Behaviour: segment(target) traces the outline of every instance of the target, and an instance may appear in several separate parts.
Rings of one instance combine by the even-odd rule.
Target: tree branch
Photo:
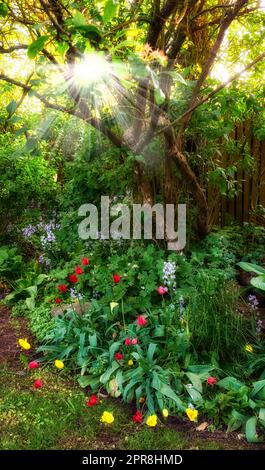
[[[109,139],[115,146],[119,148],[123,146],[123,142],[121,138],[108,129],[101,120],[93,117],[82,109],[78,110],[75,108],[67,108],[61,105],[54,103],[50,102],[46,99],[44,95],[40,94],[34,90],[34,95],[48,108],[56,110],[76,117],[91,125],[99,131]],[[18,87],[23,89],[27,93],[32,90],[32,86],[24,84],[3,74],[0,74],[0,79]]]

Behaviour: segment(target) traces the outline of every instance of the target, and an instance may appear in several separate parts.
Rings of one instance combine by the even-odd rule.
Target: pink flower
[[[123,355],[119,352],[117,352],[114,357],[116,357],[114,358],[118,361],[123,359]]]
[[[34,387],[37,389],[42,388],[43,384],[41,380],[40,379],[36,379],[34,383]]]
[[[31,369],[37,369],[39,366],[39,362],[35,361],[31,361],[30,363],[29,361],[28,368]]]
[[[143,315],[139,315],[137,318],[137,325],[139,326],[143,326],[143,327],[147,324],[147,320],[146,319]]]
[[[137,338],[133,338],[131,341],[132,346],[133,345],[136,345],[138,342]]]
[[[115,284],[118,284],[119,283],[121,279],[120,275],[116,274],[113,275],[113,280]]]
[[[126,346],[130,346],[131,345],[131,341],[130,338],[126,338],[124,342],[124,343]]]
[[[168,290],[167,288],[163,286],[159,286],[157,289],[157,293],[160,295],[162,295],[166,294]]]
[[[214,377],[210,377],[212,376],[208,377],[207,382],[208,385],[213,386],[217,383],[217,379]]]

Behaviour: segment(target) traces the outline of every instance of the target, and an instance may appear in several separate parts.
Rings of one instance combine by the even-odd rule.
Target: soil
[[[10,318],[10,312],[8,308],[4,306],[0,305],[0,365],[7,365],[12,368],[16,369],[22,366],[19,359],[21,351],[18,345],[18,338],[27,338],[31,345],[35,344],[34,343],[33,339],[28,330],[27,325],[27,321],[22,318],[17,319],[13,321]],[[23,350],[23,354],[30,355],[31,353]]]

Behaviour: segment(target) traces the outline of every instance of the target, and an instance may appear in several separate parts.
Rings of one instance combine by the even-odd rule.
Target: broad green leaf
[[[49,36],[45,35],[39,37],[28,46],[27,54],[30,59],[34,59],[37,55],[44,47],[49,38]]]
[[[186,374],[187,376],[190,380],[193,385],[193,386],[198,392],[202,393],[202,383],[200,377],[198,375],[191,372],[187,372]]]
[[[257,432],[256,425],[257,427],[257,419],[254,415],[253,417],[249,418],[246,423],[246,427],[245,432],[247,441],[251,443],[254,443],[259,442],[263,439],[260,437],[258,437]]]
[[[164,383],[158,378],[157,374],[154,374],[154,376],[152,382],[152,387],[159,392],[169,398],[170,398],[177,404],[178,408],[183,410],[185,409],[180,398],[177,396],[171,387]]]
[[[104,24],[108,23],[115,15],[118,7],[118,2],[115,0],[107,0],[104,8],[103,19]]]
[[[252,398],[265,388],[265,378],[264,380],[256,381],[258,382],[253,382],[253,391],[251,392],[251,396]]]
[[[157,346],[158,345],[154,343],[150,343],[148,349],[147,354],[147,358],[149,362],[152,362],[153,361],[153,357]]]
[[[0,17],[4,17],[8,15],[8,9],[6,5],[2,2],[0,2]]]
[[[33,310],[35,306],[35,298],[33,297],[30,297],[26,298],[25,302],[29,310]]]
[[[214,368],[212,365],[189,365],[187,369],[188,371],[192,372],[197,375],[202,379],[200,380],[204,380],[208,378],[211,371],[215,369]]]
[[[29,292],[29,293],[31,297],[36,297],[37,293],[37,286],[33,285],[34,286],[30,286],[25,289]]]
[[[109,380],[112,374],[120,367],[118,363],[115,360],[110,367],[101,375],[100,380],[101,383],[106,384]]]
[[[97,336],[95,332],[93,335],[89,335],[89,343],[90,347],[96,347],[97,345]]]
[[[82,13],[78,11],[74,16],[71,21],[74,25],[75,26],[79,26],[86,25],[86,20]]]
[[[109,351],[110,361],[114,358],[114,354],[117,352],[120,347],[120,342],[114,342],[110,347]]]
[[[238,391],[244,384],[237,380],[236,378],[232,377],[227,377],[217,382],[217,385],[222,388],[229,391]]]
[[[193,387],[192,387],[185,385],[185,387],[192,400],[195,402],[193,403],[199,403],[203,401],[201,393],[198,391]]]
[[[238,265],[240,267],[244,270],[248,272],[254,272],[257,274],[265,274],[265,269],[253,263],[243,262],[239,262]]]
[[[90,386],[92,390],[93,390],[97,389],[100,384],[99,379],[98,377],[90,376],[82,376],[78,378],[78,382],[81,387],[84,388]]]
[[[81,26],[76,26],[75,29],[79,31],[81,35],[87,38],[98,39],[99,39],[102,37],[102,33],[96,26],[92,25],[79,25]]]
[[[251,279],[251,284],[256,288],[261,289],[259,290],[265,291],[265,275],[261,275],[263,276],[258,276]]]
[[[16,111],[17,106],[17,102],[15,100],[11,100],[11,101],[6,107],[6,109],[10,116],[11,115]]]

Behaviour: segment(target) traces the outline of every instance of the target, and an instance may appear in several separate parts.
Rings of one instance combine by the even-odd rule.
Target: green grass
[[[103,398],[98,405],[91,408],[85,406],[86,397],[83,391],[74,384],[65,373],[54,372],[47,369],[31,373],[0,369],[0,449],[112,449],[148,450],[152,449],[165,450],[177,450],[194,448],[199,449],[218,449],[224,447],[213,440],[199,438],[195,440],[186,432],[161,424],[155,429],[147,428],[145,424],[137,426],[131,420],[132,410],[113,399]],[[111,425],[105,425],[100,422],[100,418],[104,410],[113,411],[115,422]],[[32,385],[35,379],[40,374],[44,384],[43,389],[35,390]]]

